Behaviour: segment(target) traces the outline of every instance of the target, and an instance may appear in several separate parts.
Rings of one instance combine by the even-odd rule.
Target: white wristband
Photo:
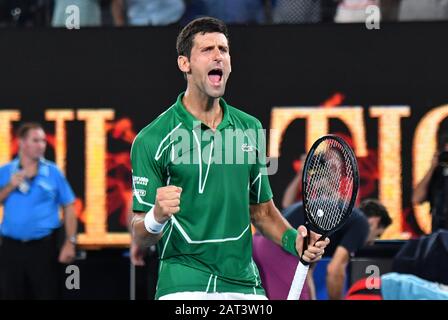
[[[155,220],[154,213],[154,207],[145,215],[144,222],[145,227],[148,232],[154,234],[158,234],[160,233],[167,222],[166,220],[164,223],[159,223]]]

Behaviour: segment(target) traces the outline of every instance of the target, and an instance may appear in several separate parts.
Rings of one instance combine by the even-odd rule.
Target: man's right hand
[[[175,214],[180,211],[180,199],[182,188],[171,185],[163,187],[157,189],[156,199],[155,203],[154,212],[154,217],[157,222],[163,223],[171,218],[173,214]]]
[[[13,189],[17,188],[25,179],[25,171],[23,170],[12,175],[11,179],[9,183],[9,184],[11,187]]]

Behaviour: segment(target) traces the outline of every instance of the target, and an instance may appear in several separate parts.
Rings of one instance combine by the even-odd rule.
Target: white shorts
[[[169,294],[159,297],[159,300],[268,300],[266,296],[262,295],[251,294],[237,293],[230,292],[218,293],[211,293],[195,291],[190,292],[181,292]]]

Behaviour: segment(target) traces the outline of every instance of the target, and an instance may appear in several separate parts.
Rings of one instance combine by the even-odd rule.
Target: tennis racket
[[[351,214],[357,196],[359,181],[359,176],[356,158],[350,146],[340,137],[333,135],[327,135],[318,139],[312,146],[307,155],[303,169],[302,180],[302,192],[305,217],[305,226],[308,230],[308,234],[304,241],[302,253],[307,249],[310,230],[322,235],[318,241],[322,240],[343,226]],[[294,300],[299,299],[308,270],[310,264],[300,258],[287,299]]]

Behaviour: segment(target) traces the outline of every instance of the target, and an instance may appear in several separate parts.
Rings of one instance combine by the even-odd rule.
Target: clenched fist
[[[171,218],[172,215],[177,213],[180,209],[180,199],[182,188],[171,185],[163,187],[157,189],[156,199],[155,203],[154,212],[154,217],[157,222],[162,224]]]

